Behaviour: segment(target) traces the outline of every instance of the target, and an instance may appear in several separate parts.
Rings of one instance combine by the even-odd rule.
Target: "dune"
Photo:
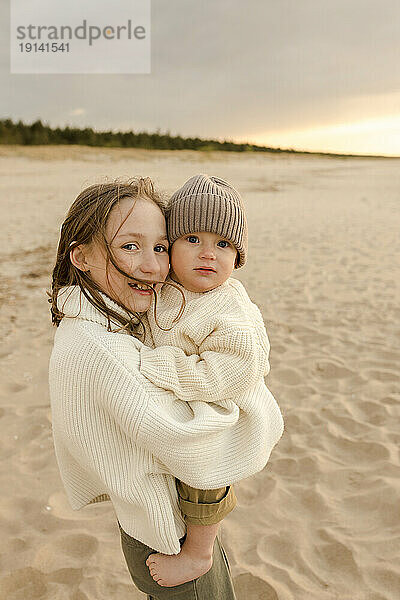
[[[75,513],[69,506],[60,481],[52,442],[47,370],[53,335],[46,296],[61,223],[75,196],[88,184],[118,177],[149,174],[165,192],[171,192],[188,177],[199,172],[219,175],[231,182],[241,191],[247,208],[250,232],[248,265],[236,274],[264,314],[271,343],[271,371],[267,381],[284,414],[286,429],[265,470],[236,485],[239,506],[224,520],[221,536],[231,564],[238,600],[397,600],[400,596],[400,502],[399,427],[400,405],[399,211],[400,160],[257,154],[176,152],[68,147],[0,147],[0,223],[3,234],[0,249],[1,360],[0,395],[0,531],[2,542],[0,558],[0,600],[77,600],[144,599],[144,595],[133,587],[121,552],[118,529],[111,503],[93,505]]]

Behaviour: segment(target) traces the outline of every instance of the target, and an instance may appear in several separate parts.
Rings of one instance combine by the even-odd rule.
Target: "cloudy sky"
[[[40,118],[53,126],[67,124],[105,129],[164,131],[187,136],[254,141],[261,144],[302,149],[356,153],[400,155],[400,0],[152,0],[152,72],[148,75],[9,75],[9,10],[7,0],[0,0],[0,116],[31,121]]]

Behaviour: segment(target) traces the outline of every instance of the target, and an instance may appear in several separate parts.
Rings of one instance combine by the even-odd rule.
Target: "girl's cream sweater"
[[[136,339],[124,333],[107,331],[107,319],[84,298],[77,286],[61,290],[58,305],[66,315],[56,332],[49,373],[54,443],[61,476],[71,507],[77,510],[92,502],[111,499],[122,528],[130,535],[158,551],[174,555],[180,551],[179,539],[186,531],[179,509],[175,484],[175,476],[193,487],[208,489],[227,486],[260,471],[265,465],[272,449],[282,433],[282,417],[273,397],[260,394],[255,385],[241,408],[229,400],[224,404],[179,400],[169,391],[157,387],[140,373],[140,355]],[[104,298],[116,310],[122,311],[114,302]]]

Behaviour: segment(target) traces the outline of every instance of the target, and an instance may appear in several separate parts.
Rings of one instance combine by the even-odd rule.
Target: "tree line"
[[[0,144],[45,145],[73,144],[91,146],[129,148],[184,150],[227,151],[244,152],[248,151],[259,152],[296,152],[292,150],[285,150],[252,144],[196,138],[190,138],[179,136],[174,136],[167,133],[127,132],[95,131],[91,128],[74,128],[69,126],[62,128],[52,128],[38,120],[30,124],[26,124],[21,121],[14,122],[10,119],[2,119],[0,123]]]

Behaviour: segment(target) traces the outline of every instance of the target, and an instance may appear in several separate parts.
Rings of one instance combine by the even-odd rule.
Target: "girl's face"
[[[133,280],[140,280],[152,284],[157,281],[164,281],[169,271],[168,243],[164,216],[158,206],[152,201],[140,198],[136,199],[124,198],[111,211],[107,221],[105,233],[116,263],[123,271],[132,276]],[[75,256],[84,266],[83,270],[90,271],[90,276],[109,297],[119,302],[134,312],[142,313],[147,311],[151,305],[153,294],[148,288],[139,289],[138,285],[128,279],[116,270],[114,266],[109,262],[106,269],[106,251],[98,241],[94,241],[89,244],[77,247]],[[81,248],[82,256],[78,255]],[[71,259],[74,263],[72,251]]]
[[[187,234],[177,239],[171,247],[171,257],[172,277],[184,286],[187,290],[195,292],[206,292],[219,286],[229,278],[233,271],[237,253],[236,249],[231,243],[215,233],[207,232],[199,232],[191,234]]]

